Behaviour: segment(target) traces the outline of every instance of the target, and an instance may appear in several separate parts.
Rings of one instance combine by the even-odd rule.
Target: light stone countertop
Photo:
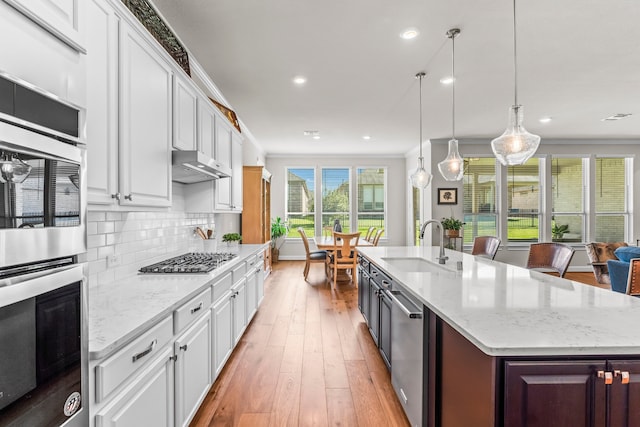
[[[448,259],[445,266],[437,265],[438,247],[365,247],[357,250],[400,283],[426,306],[485,353],[492,356],[571,355],[640,355],[640,299],[519,267],[485,259],[456,251],[446,250]],[[425,258],[434,262],[427,272],[411,272],[406,268],[397,268],[384,258],[399,258],[410,257]],[[457,272],[456,261],[462,261],[463,269]]]
[[[120,281],[103,285],[89,286],[88,298],[89,328],[89,360],[105,358],[133,340],[147,329],[166,317],[181,305],[213,283],[219,277],[232,270],[236,265],[266,247],[260,243],[255,245],[239,245],[238,257],[225,263],[220,267],[206,274],[137,274]],[[180,253],[164,257],[178,256]],[[152,264],[148,262],[139,266]]]

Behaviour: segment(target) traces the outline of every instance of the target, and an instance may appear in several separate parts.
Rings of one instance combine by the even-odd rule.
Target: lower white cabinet
[[[213,351],[213,364],[214,378],[217,378],[234,347],[233,334],[233,322],[232,291],[229,291],[221,297],[213,307],[213,342],[214,346]]]
[[[211,361],[212,322],[211,311],[207,310],[206,314],[200,319],[181,336],[175,340],[174,346],[175,362],[175,412],[176,426],[185,426],[189,424],[212,384]]]
[[[99,411],[95,417],[96,427],[138,427],[142,426],[169,427],[174,426],[174,374],[173,349],[168,346],[159,352],[157,358],[145,368],[108,404]]]
[[[247,299],[246,278],[242,278],[239,282],[235,284],[232,288],[233,295],[231,296],[233,308],[233,339],[234,345],[238,343],[245,329],[248,322],[246,303]]]

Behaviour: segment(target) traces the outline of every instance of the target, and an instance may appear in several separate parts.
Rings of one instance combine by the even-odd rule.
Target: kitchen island
[[[366,264],[383,271],[391,288],[406,292],[424,305],[424,346],[423,423],[430,426],[501,426],[538,425],[543,426],[632,425],[640,420],[640,329],[634,326],[640,321],[640,299],[514,266],[454,251],[446,251],[448,259],[445,265],[438,265],[438,247],[375,247],[358,249]],[[394,357],[392,352],[389,356],[392,374]],[[369,285],[360,283],[363,290]]]

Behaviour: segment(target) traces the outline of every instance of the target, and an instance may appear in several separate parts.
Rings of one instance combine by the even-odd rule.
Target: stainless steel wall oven
[[[84,110],[0,71],[0,426],[88,426],[88,408],[83,400],[87,390],[88,376],[86,265],[78,262],[78,256],[86,251],[86,158],[82,135]]]

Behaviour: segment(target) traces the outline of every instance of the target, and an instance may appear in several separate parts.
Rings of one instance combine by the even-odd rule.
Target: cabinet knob
[[[180,345],[179,349],[185,351],[187,351],[188,347],[188,345],[186,344],[181,346]]]
[[[125,195],[124,198],[126,200],[132,201],[132,194],[128,194],[130,195]]]
[[[597,373],[597,377],[600,378],[604,378],[604,381],[605,385],[611,385],[613,382],[613,376],[612,372],[604,371],[598,371]]]
[[[118,192],[114,194],[111,194],[111,198],[116,199],[118,201],[120,201],[121,198],[121,194]]]
[[[172,355],[174,356],[170,356],[169,359],[170,360],[174,361],[175,362],[176,362],[178,357],[177,355]]]

